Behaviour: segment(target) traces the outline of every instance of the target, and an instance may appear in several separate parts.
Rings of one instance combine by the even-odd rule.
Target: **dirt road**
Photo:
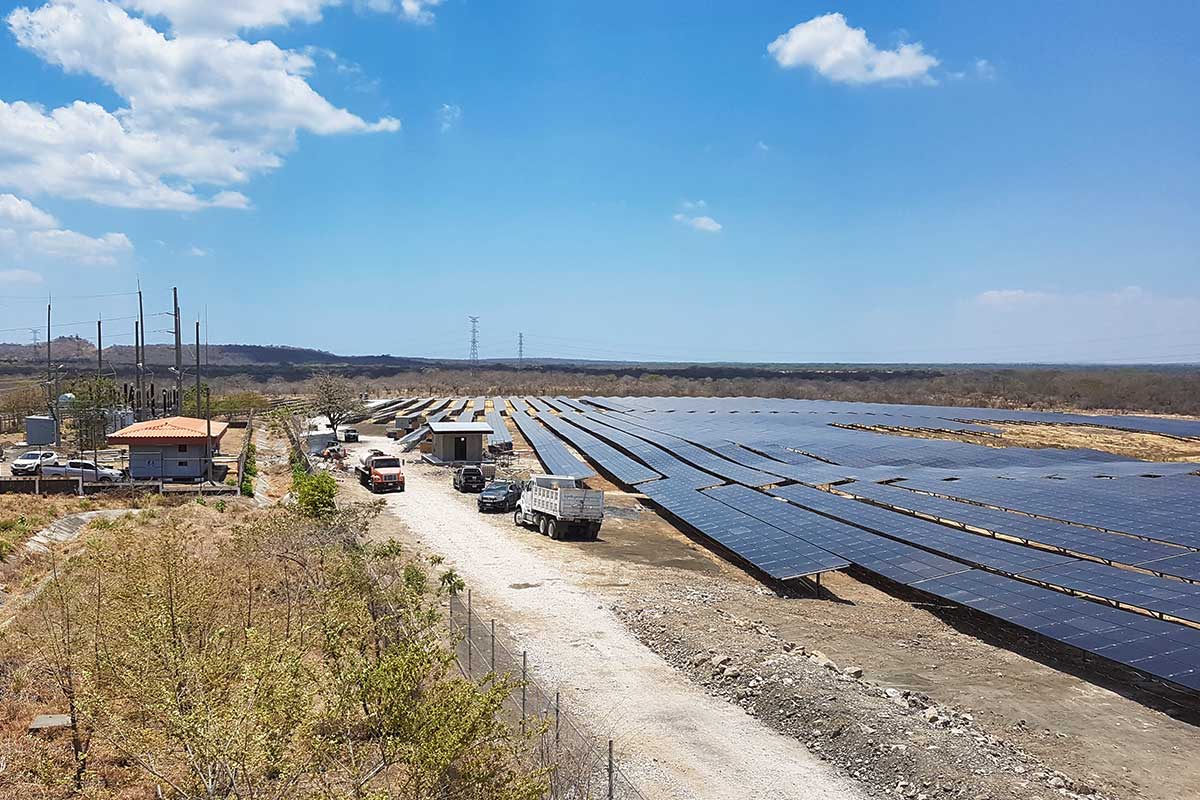
[[[864,795],[806,750],[799,741],[773,732],[739,709],[705,693],[631,635],[609,606],[614,600],[598,584],[622,585],[621,566],[590,557],[580,547],[569,564],[546,558],[535,533],[513,528],[510,517],[483,517],[451,489],[446,471],[416,466],[407,467],[408,492],[387,497],[388,509],[422,544],[446,556],[474,589],[477,602],[502,621],[522,647],[528,648],[537,679],[548,687],[560,687],[565,701],[598,733],[615,738],[623,769],[651,798],[850,800]]]

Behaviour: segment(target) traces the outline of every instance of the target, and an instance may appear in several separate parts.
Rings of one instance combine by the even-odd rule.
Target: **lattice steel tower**
[[[472,368],[477,368],[479,359],[478,348],[478,316],[468,316],[471,323],[470,353],[469,357]]]

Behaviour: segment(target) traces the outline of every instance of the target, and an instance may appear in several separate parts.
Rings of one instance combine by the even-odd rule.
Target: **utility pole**
[[[524,349],[523,332],[518,333],[518,369],[524,369]]]
[[[178,289],[173,287],[174,325],[175,348],[176,396],[174,406],[176,415],[181,415],[182,391],[182,382],[183,378],[182,367],[182,349],[180,319],[180,311],[178,301]]]
[[[135,391],[133,406],[135,421],[141,421],[142,387],[142,359],[140,345],[140,323],[136,319],[134,323],[135,345],[135,372],[136,376]]]
[[[96,413],[92,421],[93,455],[93,463],[98,466],[98,443],[99,437],[106,427],[104,408],[101,398],[101,387],[103,368],[102,320],[98,319],[97,324],[97,374],[93,400],[96,406]],[[98,421],[101,429],[97,432],[96,425]]]
[[[196,418],[202,418],[201,393],[201,359],[200,336],[200,322],[198,319],[195,324],[196,364]]]
[[[478,367],[478,326],[479,316],[468,316],[471,323],[470,356],[471,369],[475,371]]]
[[[145,359],[145,324],[142,291],[138,280],[138,323],[135,327],[135,339],[138,339],[140,354],[137,359],[138,391],[139,395],[138,404],[139,412],[137,417],[140,422],[146,406],[146,400],[144,392],[143,379]],[[140,333],[136,332],[140,329]]]

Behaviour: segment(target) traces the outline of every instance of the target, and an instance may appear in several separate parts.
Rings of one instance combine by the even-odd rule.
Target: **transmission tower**
[[[473,369],[478,367],[479,354],[478,353],[478,316],[468,316],[471,324],[470,354],[469,358]]]
[[[524,350],[523,331],[518,336],[518,365],[519,369],[523,369],[524,365]]]

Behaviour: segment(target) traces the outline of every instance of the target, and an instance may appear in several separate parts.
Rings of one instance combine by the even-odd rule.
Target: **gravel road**
[[[408,491],[387,497],[387,507],[424,546],[447,557],[472,588],[476,601],[503,624],[520,646],[528,649],[536,678],[547,687],[560,687],[565,703],[596,731],[614,738],[623,769],[648,798],[849,800],[863,797],[858,788],[808,752],[798,740],[777,734],[741,710],[704,692],[635,638],[611,609],[615,598],[606,595],[597,577],[613,571],[613,566],[586,554],[586,546],[547,554],[546,545],[572,547],[567,543],[552,543],[513,526],[510,515],[484,516],[475,512],[473,501],[452,491],[448,471],[410,464],[405,468]]]

